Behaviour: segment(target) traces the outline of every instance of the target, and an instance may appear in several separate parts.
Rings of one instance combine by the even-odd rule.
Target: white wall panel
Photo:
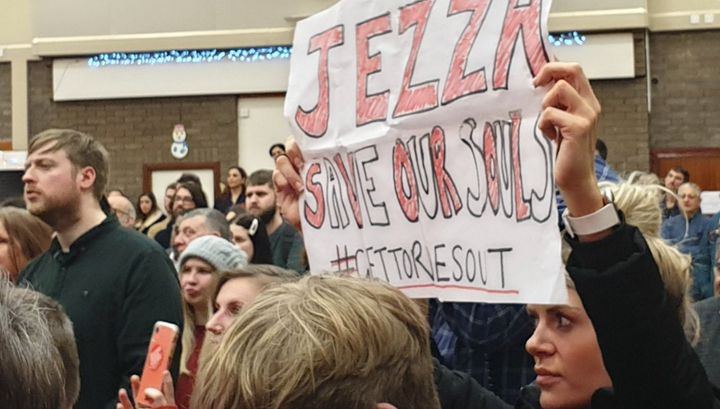
[[[99,67],[89,67],[86,57],[79,59],[54,59],[53,64],[53,78],[54,100],[58,101],[178,96],[285,92],[289,70],[289,60],[270,60],[251,62],[236,62],[228,61],[208,63],[194,63],[147,65],[123,65]]]
[[[284,143],[291,131],[289,126],[283,115],[283,106],[284,100],[283,96],[269,96],[265,97],[241,97],[238,102],[238,112],[239,164],[249,173],[258,169],[274,169],[274,163],[268,152],[270,146],[275,143]]]
[[[581,45],[551,47],[553,52],[559,61],[580,63],[589,79],[633,78],[635,74],[633,34],[629,33],[611,33],[607,34],[592,34],[586,35],[586,43]]]

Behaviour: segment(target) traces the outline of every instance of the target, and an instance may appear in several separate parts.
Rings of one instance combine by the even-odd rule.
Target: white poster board
[[[720,212],[720,191],[703,191],[701,194],[701,210],[703,214],[708,215],[713,215],[718,212]]]
[[[288,90],[284,110],[306,159],[302,175],[306,186],[299,210],[312,271],[353,272],[389,281],[412,297],[436,297],[443,300],[530,303],[564,303],[567,295],[562,271],[553,179],[553,147],[536,127],[545,90],[533,88],[532,78],[548,60],[546,23],[551,1],[427,0],[342,0],[334,6],[297,24]]]

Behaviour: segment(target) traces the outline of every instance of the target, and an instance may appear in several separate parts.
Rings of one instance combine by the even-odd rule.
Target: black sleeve
[[[453,371],[439,363],[435,358],[433,362],[434,377],[442,409],[511,409],[511,406],[482,386],[473,378],[468,374],[457,371]]]
[[[183,331],[182,299],[177,276],[171,263],[161,250],[149,250],[138,257],[133,267],[121,308],[117,346],[122,377],[119,387],[129,388],[128,381],[131,375],[141,375],[153,327],[156,321],[163,321],[175,324]],[[179,332],[173,360],[170,369],[174,382],[177,381],[179,370],[180,344],[181,334]]]
[[[583,243],[569,240],[573,250],[567,267],[595,329],[606,367],[611,377],[616,396],[624,406],[639,409],[713,408],[714,402],[712,390],[702,366],[686,338],[674,305],[669,302],[656,264],[643,237],[637,228],[623,224],[609,236],[597,242]]]

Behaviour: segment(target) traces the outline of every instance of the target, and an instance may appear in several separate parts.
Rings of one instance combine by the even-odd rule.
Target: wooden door
[[[663,150],[655,150],[651,152],[651,168],[662,180],[671,168],[680,166],[688,170],[690,174],[690,181],[696,183],[703,191],[720,191],[720,148],[704,148],[700,149],[685,149]]]
[[[202,181],[202,188],[206,195],[209,208],[213,207],[215,197],[220,193],[219,186],[221,181],[220,162],[188,163],[181,162],[146,164],[143,165],[143,192],[153,192],[158,200],[158,204],[162,204],[166,186],[171,182],[174,182],[183,173],[195,173]]]

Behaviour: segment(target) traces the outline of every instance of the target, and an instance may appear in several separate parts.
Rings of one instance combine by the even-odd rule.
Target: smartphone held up
[[[152,403],[145,394],[145,389],[152,388],[162,390],[163,374],[169,367],[172,361],[179,330],[178,326],[169,322],[158,321],[154,326],[140,382],[138,394],[136,397],[136,404],[150,406]]]

